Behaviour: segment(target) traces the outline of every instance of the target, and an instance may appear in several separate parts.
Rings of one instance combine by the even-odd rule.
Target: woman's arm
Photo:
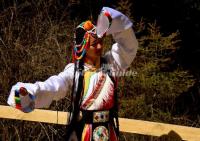
[[[125,70],[129,67],[136,55],[136,54],[138,47],[138,42],[135,36],[134,32],[132,28],[132,23],[128,17],[118,11],[115,10],[110,8],[104,7],[102,11],[102,12],[107,11],[110,15],[112,19],[112,21],[111,25],[109,29],[106,33],[108,36],[108,34],[112,34],[113,38],[114,39],[116,43],[112,45],[112,49],[108,52],[105,54],[105,58],[106,58],[109,64],[112,64],[112,68],[114,71],[119,70]]]
[[[19,89],[21,87],[25,87],[28,92],[28,93],[32,95],[33,99],[30,98],[30,96],[21,96],[20,94],[20,98],[22,107],[21,111],[22,110],[30,106],[33,106],[33,102],[34,104],[34,108],[39,108],[48,107],[51,103],[54,100],[58,100],[65,97],[69,89],[71,88],[73,79],[74,65],[71,63],[66,66],[63,72],[59,73],[58,75],[52,76],[45,81],[43,82],[37,82],[33,84],[29,83],[23,83],[19,82],[15,85],[12,87],[7,103],[12,106],[15,107],[16,107],[15,96],[15,91]],[[31,112],[29,111],[23,111],[26,112]]]

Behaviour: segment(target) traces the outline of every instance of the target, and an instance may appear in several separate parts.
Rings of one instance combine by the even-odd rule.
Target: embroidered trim
[[[15,95],[14,100],[15,98],[15,105],[16,103],[15,108],[20,110],[22,108],[21,103],[19,90],[15,90]]]
[[[101,75],[98,82],[97,82],[96,86],[88,98],[82,105],[81,107],[84,109],[87,109],[88,108],[93,104],[94,100],[92,99],[96,99],[100,93],[101,90],[104,84],[106,79],[106,75],[103,73],[101,73]]]

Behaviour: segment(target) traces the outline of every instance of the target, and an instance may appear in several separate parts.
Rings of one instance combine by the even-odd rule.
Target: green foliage
[[[173,55],[179,48],[178,42],[179,44],[180,40],[179,37],[179,33],[178,31],[167,36],[162,35],[162,33],[160,33],[160,27],[157,26],[155,21],[155,23],[148,23],[148,26],[147,24],[146,29],[147,35],[143,36],[139,39],[141,48],[140,49],[144,55],[151,58],[152,59],[160,60],[161,59],[168,59],[166,58],[170,56],[168,55]],[[141,28],[140,26],[139,28]]]
[[[130,0],[121,0],[117,2],[117,4],[116,9],[120,11],[131,19],[133,19],[132,14],[132,8],[131,10],[132,6],[132,1]]]
[[[121,107],[120,116],[129,118],[134,117],[134,118],[150,120],[166,122],[175,123],[177,124],[178,119],[180,123],[180,118],[175,119],[172,115],[172,111],[176,108],[175,105],[175,101],[176,97],[185,92],[193,85],[195,80],[191,74],[187,71],[182,68],[177,64],[171,65],[175,59],[176,53],[179,48],[179,44],[180,40],[178,31],[169,35],[165,36],[160,33],[159,27],[157,27],[156,23],[150,23],[146,24],[142,21],[135,27],[140,31],[145,30],[145,34],[138,39],[139,43],[139,47],[137,55],[130,69],[136,71],[137,75],[134,77],[125,77],[120,83],[121,87],[119,89],[122,98],[121,101]],[[142,27],[142,25],[146,27]]]

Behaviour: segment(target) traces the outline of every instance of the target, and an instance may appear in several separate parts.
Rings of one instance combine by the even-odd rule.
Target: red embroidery
[[[102,74],[100,77],[99,81],[97,82],[96,86],[89,97],[88,98],[82,105],[81,108],[86,109],[92,105],[93,101],[93,99],[96,99],[100,93],[101,90],[104,84],[106,79],[106,75],[103,73]]]

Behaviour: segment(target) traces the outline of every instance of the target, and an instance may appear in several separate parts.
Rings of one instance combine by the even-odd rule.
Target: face
[[[102,42],[103,44],[102,38],[100,39],[99,37],[98,39],[96,35],[90,35],[89,43],[90,45],[88,51],[87,49],[86,57],[89,57],[90,59],[94,59],[101,56],[102,54],[103,49],[103,45]]]

